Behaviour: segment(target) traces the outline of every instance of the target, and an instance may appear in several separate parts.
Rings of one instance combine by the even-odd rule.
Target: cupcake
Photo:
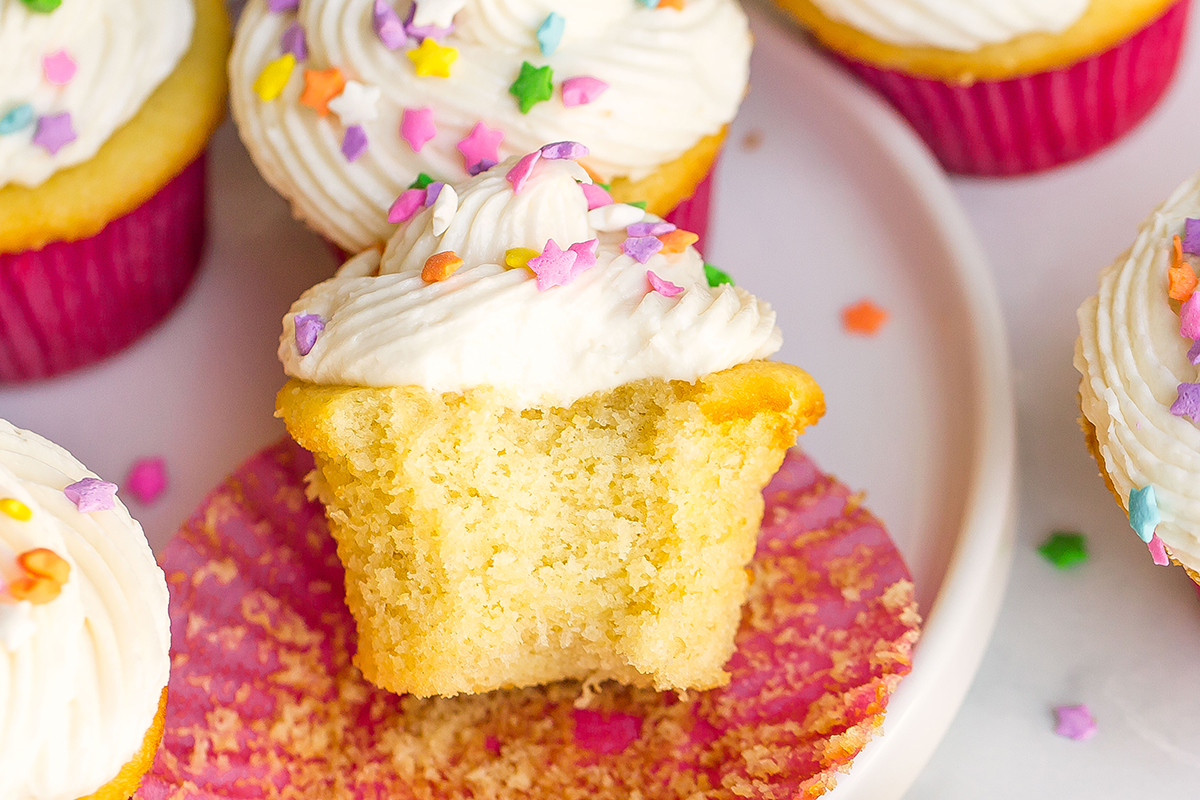
[[[9,800],[112,800],[130,798],[153,761],[163,734],[170,645],[167,586],[141,528],[115,496],[116,485],[100,480],[62,448],[0,419],[0,697],[7,698],[0,706],[0,796]]]
[[[1073,362],[1082,376],[1079,393],[1084,434],[1110,490],[1128,514],[1132,529],[1147,543],[1158,564],[1171,560],[1181,564],[1200,582],[1200,396],[1200,294],[1195,294],[1197,256],[1200,252],[1200,175],[1182,185],[1143,225],[1133,247],[1100,274],[1098,295],[1085,301],[1078,311],[1080,333]]]
[[[182,297],[198,265],[205,232],[203,149],[223,114],[228,20],[221,0],[0,0],[0,381],[15,381],[44,377],[82,366],[122,349],[159,322]]]
[[[1034,172],[1087,156],[1109,144],[1134,127],[1157,103],[1175,74],[1191,0],[819,0],[775,0],[864,81],[879,91],[909,120],[946,168],[957,173],[998,176]]]
[[[561,140],[586,140],[592,152],[582,163],[618,202],[644,202],[652,214],[665,215],[695,193],[681,225],[702,234],[707,215],[707,176],[747,86],[751,40],[746,18],[736,0],[558,0],[551,2],[476,0],[252,0],[242,13],[230,62],[232,109],[242,137],[259,171],[292,205],[295,214],[344,251],[354,253],[387,240],[407,210],[402,193],[433,181],[458,183],[500,161]]]
[[[724,684],[763,507],[761,491],[801,431],[824,413],[822,393],[809,376],[795,367],[764,360],[782,344],[771,307],[728,282],[713,287],[689,234],[633,206],[613,203],[593,208],[582,146],[562,142],[505,162],[456,187],[445,186],[380,250],[367,250],[299,299],[285,319],[279,354],[291,379],[277,397],[277,409],[295,440],[315,456],[314,489],[324,504],[347,574],[347,600],[360,631],[356,663],[376,686],[422,696],[473,693],[575,678],[669,689],[710,688]]]

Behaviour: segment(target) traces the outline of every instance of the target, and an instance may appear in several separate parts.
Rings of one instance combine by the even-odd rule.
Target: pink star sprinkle
[[[464,158],[465,167],[468,171],[474,166],[489,160],[494,165],[499,159],[498,148],[504,138],[504,133],[499,130],[491,129],[479,120],[473,128],[470,133],[457,144],[457,148]]]
[[[594,266],[596,262],[596,253],[598,246],[598,239],[593,239],[586,241],[573,244],[567,249],[576,254],[576,259],[572,269],[573,277]]]
[[[1195,340],[1200,339],[1200,292],[1194,292],[1190,298],[1181,305],[1180,312],[1181,321],[1180,334],[1185,338]]]
[[[537,291],[544,291],[555,286],[567,285],[575,278],[576,273],[572,270],[577,259],[577,252],[570,249],[563,251],[551,238],[539,256],[530,259],[526,266],[536,274]]]
[[[400,19],[388,0],[375,0],[373,10],[373,26],[376,34],[383,44],[390,50],[397,50],[407,42],[408,36],[404,24]]]
[[[167,488],[167,477],[165,461],[160,457],[140,459],[132,465],[125,481],[125,488],[143,505],[150,505],[159,498]]]
[[[398,223],[406,221],[413,217],[421,208],[425,207],[427,193],[426,189],[413,188],[402,192],[389,209],[387,218],[389,223]]]
[[[680,294],[683,290],[683,288],[657,276],[653,271],[647,270],[647,278],[652,289],[662,295],[668,297],[674,297]]]
[[[1148,548],[1154,563],[1159,566],[1167,566],[1171,563],[1169,557],[1166,552],[1164,544],[1157,534],[1154,534],[1148,544]]]
[[[519,194],[522,190],[533,171],[534,167],[541,156],[540,151],[535,151],[520,159],[509,171],[506,176],[507,181],[512,185],[514,194]]]
[[[573,712],[574,722],[574,741],[580,747],[597,753],[610,754],[623,752],[626,748],[640,737],[643,719],[639,717],[621,713],[604,714],[594,710],[576,708]]]
[[[115,508],[115,494],[118,488],[116,484],[95,478],[87,477],[64,488],[63,492],[68,499],[75,504],[79,511],[85,513],[100,511],[111,510]]]
[[[268,9],[272,12],[277,13],[297,10],[299,5],[299,0],[268,0]]]
[[[61,49],[43,57],[43,68],[45,79],[53,85],[60,86],[67,85],[75,76],[77,69],[77,63],[65,50]]]
[[[609,88],[608,84],[598,79],[588,76],[579,76],[564,80],[561,86],[563,106],[572,107],[589,104],[595,100]]]
[[[587,147],[577,142],[567,141],[544,145],[540,150],[542,157],[548,160],[563,160],[568,159],[573,160],[587,156],[589,152]]]
[[[588,204],[588,210],[590,211],[596,208],[613,204],[614,201],[611,195],[602,187],[594,183],[592,184],[579,184],[582,191]]]
[[[419,152],[424,145],[436,136],[437,131],[434,121],[434,115],[431,106],[421,108],[406,108],[403,112],[400,130],[401,136],[410,146],[414,152]]]
[[[37,128],[32,140],[34,144],[41,146],[53,156],[65,146],[76,140],[76,136],[69,111],[58,114],[39,117],[37,121]]]
[[[1059,706],[1054,709],[1057,717],[1056,734],[1077,741],[1087,740],[1096,734],[1097,728],[1095,721],[1086,705],[1081,704],[1072,706]]]
[[[622,252],[642,264],[647,263],[651,257],[663,248],[663,244],[661,240],[653,236],[627,238],[622,245]]]

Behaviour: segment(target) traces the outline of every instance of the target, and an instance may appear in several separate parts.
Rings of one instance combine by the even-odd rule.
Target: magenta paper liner
[[[948,171],[968,175],[1002,176],[1036,172],[1085,157],[1107,146],[1137,125],[1157,103],[1170,84],[1177,68],[1192,0],[1181,0],[1145,29],[1111,49],[1066,68],[1003,81],[982,81],[966,87],[915,77],[838,56],[840,61],[890,101],[909,121]]]
[[[695,233],[700,237],[695,246],[698,251],[704,253],[709,220],[710,204],[713,187],[713,179],[717,166],[715,162],[710,171],[696,188],[692,196],[686,199],[671,212],[665,216],[665,220],[674,224],[679,228]]]
[[[53,242],[40,249],[13,254],[0,254],[0,382],[14,382],[47,377],[89,364],[123,349],[163,319],[184,295],[199,264],[205,236],[205,155],[201,155],[151,198],[131,212],[110,222],[95,236],[72,242]]]
[[[795,450],[767,489],[764,523],[752,568],[755,577],[729,668],[733,679],[724,689],[681,696],[603,685],[586,708],[577,708],[578,682],[440,700],[391,695],[368,684],[351,664],[356,628],[343,600],[343,572],[320,505],[306,498],[304,477],[313,467],[311,456],[287,439],[251,458],[206,500],[167,548],[162,560],[171,591],[172,670],[163,746],[137,797],[141,800],[387,799],[501,797],[609,800],[684,798],[812,798],[826,791],[880,726],[887,700],[909,667],[919,624],[909,572],[886,532],[851,492]]]

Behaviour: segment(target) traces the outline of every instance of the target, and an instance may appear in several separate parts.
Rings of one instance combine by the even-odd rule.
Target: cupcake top
[[[392,238],[383,253],[371,249],[346,263],[335,277],[305,292],[285,318],[279,353],[288,375],[313,383],[378,387],[416,385],[438,394],[489,385],[507,392],[516,406],[567,405],[585,395],[644,378],[692,381],[707,374],[774,353],[782,345],[773,310],[705,263],[691,245],[696,237],[631,205],[613,203],[572,157],[584,157],[586,147],[562,142],[501,163],[456,188],[438,183],[406,194],[413,217]]]
[[[57,171],[92,158],[118,127],[133,117],[156,87],[176,67],[192,39],[196,15],[192,0],[0,0],[0,105],[0,187],[13,183],[28,187],[38,187]]]
[[[0,796],[10,800],[77,800],[111,781],[140,748],[157,712],[168,675],[169,627],[166,584],[140,527],[114,495],[115,485],[101,481],[59,446],[0,419],[0,699]]]
[[[1092,0],[811,0],[826,16],[849,25],[881,41],[907,47],[933,47],[958,51],[972,51],[990,44],[998,44],[1028,33],[1061,33],[1080,19]]]
[[[681,155],[732,120],[747,85],[751,42],[747,18],[734,0],[422,0],[251,0],[242,16],[230,61],[232,106],[239,128],[263,176],[291,201],[297,213],[342,246],[356,251],[390,237],[387,208],[420,173],[455,183],[499,161],[555,141],[573,139],[589,142],[588,170],[605,181],[624,176],[637,181]]]
[[[1085,301],[1078,311],[1080,336],[1076,346],[1075,365],[1083,377],[1080,386],[1081,410],[1095,428],[1098,447],[1114,490],[1122,499],[1140,536],[1149,542],[1156,534],[1172,555],[1191,569],[1200,571],[1200,397],[1200,344],[1200,294],[1192,294],[1196,281],[1192,265],[1200,262],[1193,254],[1200,253],[1200,175],[1183,184],[1144,224],[1132,248],[1101,273],[1099,294]]]

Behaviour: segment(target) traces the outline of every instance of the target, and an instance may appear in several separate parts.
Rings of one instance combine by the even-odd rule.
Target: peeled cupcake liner
[[[834,53],[841,63],[880,93],[905,116],[948,171],[965,175],[1008,176],[1037,172],[1083,158],[1106,147],[1136,126],[1160,100],[1175,75],[1185,35],[1191,0],[1180,0],[1146,28],[1106,51],[1063,68],[1011,79],[959,85],[884,69]]]
[[[50,377],[94,363],[127,347],[162,321],[184,296],[200,263],[206,232],[206,157],[203,153],[140,207],[108,223],[98,234],[80,240],[51,242],[39,250],[0,254],[0,382],[19,382]]]
[[[714,174],[720,159],[720,154],[708,173],[698,185],[692,195],[683,201],[673,210],[665,216],[665,220],[673,224],[678,228],[698,234],[699,239],[694,245],[699,252],[704,253],[710,217],[710,207]]]

